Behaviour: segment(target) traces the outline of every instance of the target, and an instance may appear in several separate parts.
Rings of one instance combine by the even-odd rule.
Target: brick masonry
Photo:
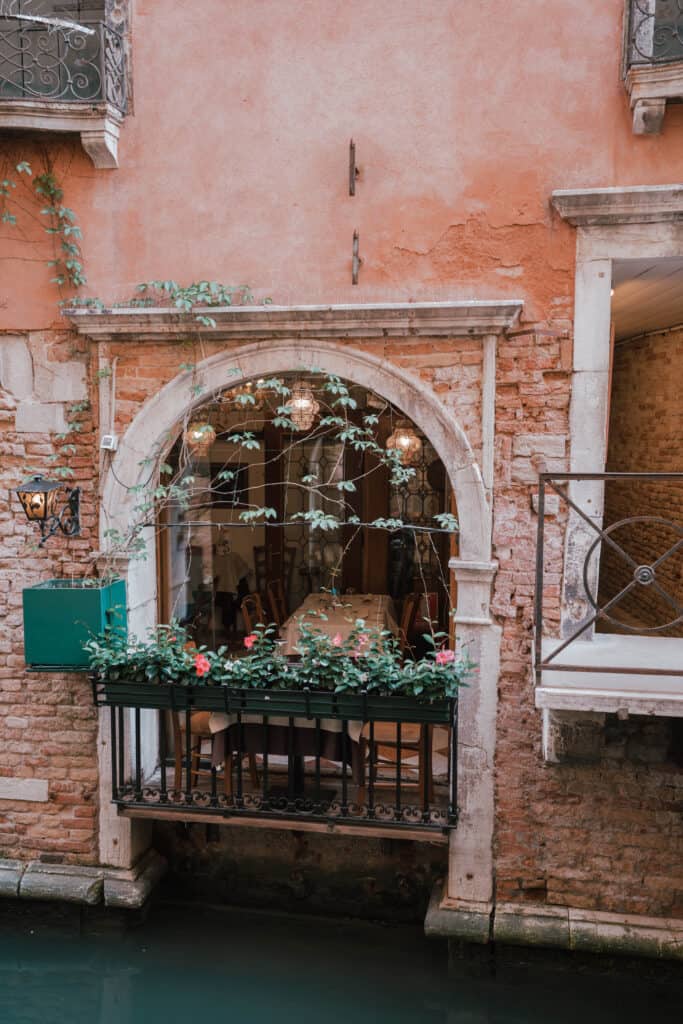
[[[683,430],[683,328],[619,343],[615,347],[608,455],[608,469],[615,471],[682,472],[681,438]],[[605,498],[605,523],[614,523],[626,517],[636,516],[665,518],[683,526],[683,483],[678,482],[607,483]],[[614,537],[639,564],[651,564],[680,539],[680,533],[664,523],[650,520],[615,530]],[[676,611],[651,587],[639,587],[625,599],[619,613],[626,621],[656,626],[676,619]],[[618,593],[632,578],[628,563],[611,550],[605,554],[601,574],[602,595],[608,598]],[[683,603],[683,549],[661,564],[656,579],[679,603]],[[683,624],[664,634],[683,636]]]
[[[544,765],[541,755],[540,715],[534,708],[530,663],[536,518],[533,508],[535,474],[543,468],[561,469],[566,465],[571,361],[570,323],[558,321],[553,330],[517,332],[499,342],[496,417],[494,540],[498,568],[492,610],[503,630],[498,725],[495,853],[497,898],[510,902],[563,904],[581,908],[671,916],[683,913],[683,887],[680,877],[683,793],[680,769],[673,758],[673,738],[656,727],[627,740],[607,731],[600,763]],[[93,352],[85,342],[61,333],[41,332],[24,337],[34,375],[29,392],[24,361],[17,400],[2,377],[1,501],[2,547],[0,558],[0,776],[48,779],[49,802],[0,801],[0,856],[90,864],[97,863],[96,723],[87,682],[80,677],[26,674],[21,647],[21,586],[49,576],[86,572],[97,546],[94,499],[97,492],[97,396]],[[77,451],[69,460],[85,493],[83,537],[69,541],[56,538],[41,552],[10,491],[24,476],[27,462],[45,464],[59,442],[50,434],[17,429],[18,402],[43,402],[35,381],[55,380],[87,380],[92,410],[78,415],[82,429],[73,438]],[[472,341],[405,341],[369,342],[365,348],[416,373],[437,390],[470,431],[476,449],[480,444],[481,363],[479,345]],[[180,343],[132,345],[111,344],[109,358],[117,358],[116,431],[122,433],[142,404],[197,355]],[[551,515],[547,523],[549,566],[547,605],[549,625],[558,620],[564,522]],[[199,356],[209,356],[216,346],[207,339]],[[49,394],[63,410],[68,420],[69,402]]]

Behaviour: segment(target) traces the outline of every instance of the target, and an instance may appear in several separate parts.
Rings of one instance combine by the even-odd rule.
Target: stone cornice
[[[64,313],[79,333],[101,341],[164,341],[205,331],[214,340],[253,340],[322,338],[443,337],[481,336],[501,333],[517,323],[523,304],[521,300],[393,303],[305,306],[258,306],[195,308],[192,314],[180,314],[174,309],[122,307],[98,310],[90,308],[66,309]],[[197,322],[196,315],[210,316],[216,323],[216,328],[206,328]]]
[[[683,184],[600,188],[594,189],[554,190],[551,197],[552,204],[563,219],[576,226],[607,225],[677,221],[683,220]]]

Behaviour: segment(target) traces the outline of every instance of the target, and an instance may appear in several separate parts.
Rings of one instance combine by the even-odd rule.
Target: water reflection
[[[211,913],[192,909],[158,908],[142,928],[118,937],[68,938],[36,926],[32,934],[0,935],[0,1024],[199,1024],[227,1021],[254,1024],[423,1024],[604,1024],[655,1020],[657,1024],[680,1023],[681,987],[673,982],[648,982],[633,972],[607,975],[535,966],[500,967],[495,976],[447,978],[445,945],[426,942],[419,929],[280,917],[242,912]]]

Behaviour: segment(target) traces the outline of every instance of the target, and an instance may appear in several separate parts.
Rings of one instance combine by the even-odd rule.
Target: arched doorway
[[[479,468],[464,431],[430,388],[408,372],[349,345],[322,341],[302,343],[284,340],[249,344],[214,355],[171,381],[144,405],[126,432],[104,481],[101,523],[103,549],[107,547],[107,531],[125,527],[131,520],[135,503],[135,488],[149,476],[149,454],[168,455],[181,427],[208,398],[257,378],[317,371],[341,377],[373,393],[410,418],[440,460],[457,503],[460,555],[449,564],[458,586],[455,620],[458,636],[478,666],[477,678],[463,695],[460,717],[460,741],[465,754],[460,775],[460,820],[450,845],[449,895],[483,904],[492,896],[493,768],[499,629],[491,621],[489,611],[490,589],[495,567],[490,558],[490,514]],[[107,725],[102,721],[100,756],[101,795],[100,840],[102,862],[128,866],[145,837],[135,832],[130,821],[117,818],[108,807],[108,772]],[[152,526],[146,535],[148,555],[147,561],[132,561],[126,566],[130,625],[135,632],[143,632],[157,617],[157,565]]]

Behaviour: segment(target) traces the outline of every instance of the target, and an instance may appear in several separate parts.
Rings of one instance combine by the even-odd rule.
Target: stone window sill
[[[41,132],[60,133],[64,132],[80,134],[81,142],[96,168],[112,169],[118,167],[118,143],[122,114],[112,105],[107,103],[81,104],[48,100],[13,100],[1,99],[0,104],[0,129],[23,129]]]
[[[634,65],[629,68],[625,77],[625,85],[629,95],[633,118],[633,133],[638,134],[657,134],[661,132],[667,101],[683,101],[683,61],[674,63],[655,65]]]
[[[683,717],[683,676],[667,675],[668,671],[680,671],[683,661],[683,638],[604,634],[595,634],[593,640],[576,640],[557,656],[557,664],[580,666],[582,671],[545,670],[542,674],[541,685],[536,687],[536,706],[543,709],[581,712],[618,713]],[[544,661],[558,645],[558,639],[543,639]],[[604,665],[615,670],[604,672]]]

